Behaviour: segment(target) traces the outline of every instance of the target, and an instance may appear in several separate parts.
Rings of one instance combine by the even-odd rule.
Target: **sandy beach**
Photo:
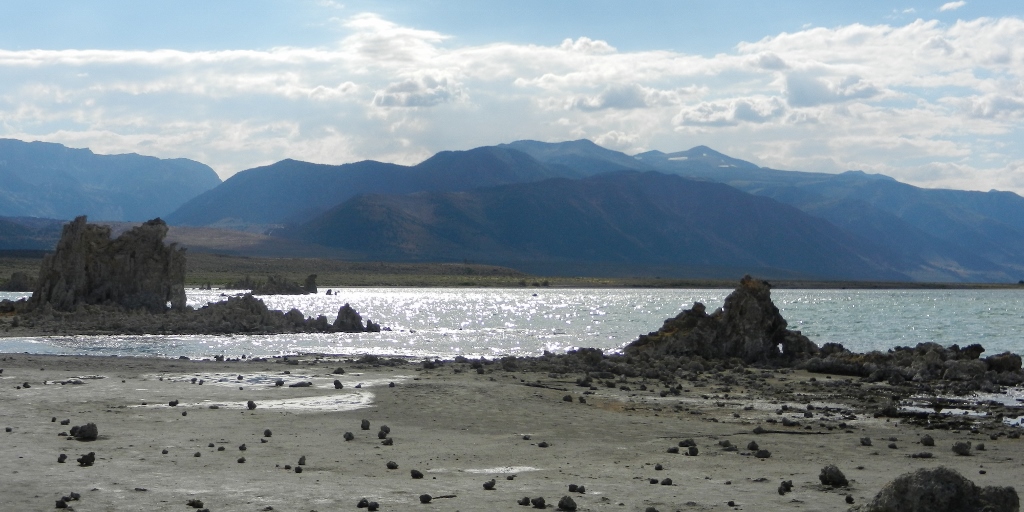
[[[259,511],[355,510],[361,498],[379,503],[379,510],[524,510],[518,499],[543,497],[552,510],[563,496],[570,496],[579,510],[840,510],[870,500],[886,482],[905,472],[942,465],[953,468],[979,485],[1016,486],[1022,473],[1024,440],[989,434],[1006,429],[929,430],[890,418],[877,418],[824,383],[856,380],[797,371],[748,368],[703,373],[674,394],[644,379],[593,380],[592,387],[577,386],[578,375],[503,369],[501,365],[446,362],[428,370],[422,363],[363,364],[341,356],[307,356],[261,360],[220,361],[0,354],[0,424],[5,430],[0,450],[0,492],[3,510],[51,510],[63,496],[81,495],[67,504],[76,511],[162,510]],[[848,487],[824,487],[817,477],[826,464],[836,464],[849,480]],[[95,422],[100,436],[94,441],[78,441],[59,434]],[[969,456],[956,456],[950,448],[956,440],[986,445]],[[690,457],[679,442],[692,438],[699,454]],[[752,441],[772,455],[757,459],[747,445]],[[94,451],[95,464],[82,467],[76,459]],[[393,444],[385,446],[377,434],[385,424]],[[926,433],[935,439],[934,447],[923,447],[918,440]],[[778,486],[791,479],[793,491],[780,496]],[[584,493],[568,491],[571,484],[585,486]],[[933,458],[909,457],[927,450]],[[420,503],[423,493],[433,497],[429,504]],[[493,478],[493,491],[483,488]],[[425,476],[414,480],[412,469]]]

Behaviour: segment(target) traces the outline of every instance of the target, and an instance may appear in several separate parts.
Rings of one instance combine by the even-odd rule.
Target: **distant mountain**
[[[909,277],[894,269],[885,250],[845,233],[829,223],[771,199],[752,196],[725,185],[651,172],[616,172],[575,180],[565,178],[456,192],[397,195],[364,195],[351,199],[301,227],[295,235],[307,241],[362,253],[364,258],[413,261],[466,260],[513,266],[544,274],[561,273],[587,274],[598,268],[615,269],[616,273],[672,276],[695,275],[733,276],[748,272],[764,276],[814,279],[905,280]]]
[[[169,223],[198,226],[299,223],[310,219],[358,194],[402,194],[420,191],[456,191],[496,185],[534,181],[560,176],[579,176],[575,172],[562,167],[543,164],[523,152],[504,147],[483,147],[472,150],[441,152],[414,167],[368,161],[334,166],[287,160],[237,173],[218,187],[191,200],[166,218]]]
[[[579,140],[555,143],[546,143],[528,140],[523,140],[497,146],[510,148],[521,151],[546,164],[564,167],[570,169],[581,176],[589,176],[601,173],[624,170],[654,170],[654,168],[640,160],[622,153],[604,148],[589,140],[583,139]]]
[[[903,271],[918,281],[1016,281],[1024,276],[1024,198],[1010,192],[982,192],[921,188],[900,182],[886,176],[853,171],[837,174],[775,170],[730,157],[702,145],[689,150],[667,154],[655,150],[632,157],[652,169],[671,174],[720,182],[753,194],[769,197],[796,207],[809,214],[822,218],[865,240],[870,240],[904,259]],[[576,153],[557,144],[549,144],[533,153],[544,162],[563,161]],[[622,161],[621,154],[608,158],[606,165],[613,166]]]
[[[87,149],[72,149],[59,144],[0,139],[0,216],[69,219],[85,214],[97,220],[141,221],[168,214],[189,199],[220,184],[220,179],[209,166],[186,159],[162,159],[134,154],[98,155]]]

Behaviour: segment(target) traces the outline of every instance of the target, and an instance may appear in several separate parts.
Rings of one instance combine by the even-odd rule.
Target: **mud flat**
[[[860,382],[857,378],[742,365],[694,371],[673,387],[645,378],[552,372],[548,366],[527,360],[426,362],[314,355],[262,360],[197,361],[165,359],[0,354],[0,499],[4,510],[51,510],[58,500],[77,511],[140,510],[282,511],[357,510],[360,499],[378,503],[378,510],[524,510],[516,501],[543,497],[551,510],[567,495],[579,510],[841,510],[867,502],[895,477],[919,468],[951,467],[980,486],[1017,486],[1024,471],[1024,444],[1016,427],[983,415],[940,422],[876,416],[890,384]],[[848,478],[847,486],[823,486],[818,475],[832,463]],[[97,425],[98,438],[84,442],[62,434],[89,423]],[[952,448],[958,442],[972,443],[969,455],[957,455]],[[91,466],[75,462],[92,451],[96,455]],[[792,491],[779,494],[784,481],[792,481]],[[921,444],[927,434],[935,444]]]

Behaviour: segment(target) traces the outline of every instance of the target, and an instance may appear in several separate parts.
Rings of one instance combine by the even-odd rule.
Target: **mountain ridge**
[[[654,171],[605,173],[578,180],[563,178],[455,192],[421,192],[404,196],[388,195],[362,195],[349,200],[301,228],[296,235],[300,239],[352,251],[365,251],[371,259],[423,261],[443,259],[497,262],[538,261],[618,264],[640,273],[647,267],[722,267],[771,275],[801,276],[810,279],[831,275],[849,279],[908,280],[907,276],[888,267],[876,250],[863,250],[870,245],[837,231],[830,224],[767,198],[752,196],[722,184],[691,180]]]
[[[127,220],[141,221],[168,214],[190,198],[222,183],[210,166],[184,158],[164,159],[136,154],[100,155],[86,149],[70,148],[60,144],[43,142],[26,142],[14,139],[0,139],[0,216],[69,219],[82,215],[88,215],[98,219],[118,221]]]
[[[423,242],[439,257],[438,240],[458,234],[462,249],[472,247],[470,233],[443,217],[460,214],[469,227],[475,224],[481,245],[473,251],[494,258],[499,247],[507,253],[500,257],[536,271],[557,267],[567,272],[582,265],[614,272],[615,265],[626,266],[628,258],[608,259],[602,249],[577,242],[568,246],[580,256],[552,255],[560,242],[547,234],[548,249],[522,238],[521,247],[533,247],[534,253],[509,245],[491,231],[509,221],[484,215],[486,203],[469,210],[470,197],[494,193],[477,190],[547,182],[565,195],[546,194],[542,188],[528,187],[536,197],[519,197],[539,213],[546,200],[547,213],[539,214],[553,226],[574,217],[576,225],[565,227],[567,239],[590,230],[618,240],[641,262],[634,267],[697,268],[683,263],[666,263],[641,250],[653,241],[682,247],[664,236],[671,225],[645,226],[643,222],[687,224],[691,233],[708,233],[670,211],[658,219],[636,214],[634,206],[620,196],[622,210],[595,208],[595,177],[622,172],[657,173],[730,186],[741,193],[773,200],[772,215],[780,215],[784,205],[809,216],[798,221],[804,227],[821,220],[845,237],[850,254],[871,254],[869,261],[900,279],[939,282],[1017,282],[1024,274],[1024,199],[1011,192],[983,192],[919,188],[883,175],[852,171],[836,174],[771,169],[726,155],[703,145],[670,153],[653,150],[630,156],[584,139],[554,143],[525,140],[461,151],[442,151],[413,166],[367,160],[339,165],[316,164],[290,159],[240,172],[216,186],[194,194],[171,212],[156,213],[173,225],[248,230],[254,233],[307,234],[330,222],[324,216],[352,201],[353,215],[393,215],[395,248],[378,247],[376,256],[366,247],[389,243],[385,232],[366,228],[357,237],[349,226],[345,232],[364,245],[346,253],[369,257],[411,257],[408,248]],[[28,143],[0,138],[0,200],[0,216],[19,218],[88,214],[97,220],[113,220],[134,215],[112,198],[122,189],[133,185],[148,198],[165,193],[165,181],[125,180],[124,172],[143,164],[156,164],[179,181],[198,172],[216,175],[207,166],[184,159],[158,159],[136,155],[99,155],[50,143]],[[37,248],[47,237],[7,224],[0,231],[0,245],[14,249],[19,244]],[[41,175],[15,171],[11,163],[38,149],[52,150],[30,168],[46,170]],[[725,203],[707,208],[721,212],[716,230],[730,233],[727,221],[749,222]],[[78,186],[84,180],[109,193],[97,201]],[[704,237],[705,249],[725,261],[720,240]],[[310,253],[333,236],[321,231],[324,240],[308,239]],[[637,226],[622,225],[618,215],[635,215]],[[40,201],[49,205],[26,213],[25,206]],[[643,208],[658,210],[660,202],[651,200]],[[15,147],[8,158],[2,159],[4,147]],[[509,206],[505,214],[513,218],[519,211]],[[791,268],[786,273],[821,274]],[[575,210],[562,209],[572,196]],[[546,257],[547,267],[530,258]],[[95,161],[110,164],[97,171]],[[500,197],[489,195],[489,202],[500,203]],[[662,196],[660,201],[667,204],[675,198]],[[626,180],[619,186],[639,186]],[[593,215],[581,221],[581,211]],[[416,211],[401,204],[419,205]]]

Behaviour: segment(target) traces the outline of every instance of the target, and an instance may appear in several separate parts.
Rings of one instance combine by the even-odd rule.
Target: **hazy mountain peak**
[[[861,170],[849,170],[840,174],[839,176],[850,178],[876,180],[884,180],[896,182],[897,180],[889,176],[876,173],[867,173]]]
[[[518,150],[528,154],[543,163],[568,167],[574,171],[583,175],[591,175],[605,172],[621,170],[651,170],[650,166],[626,154],[605,148],[587,139],[554,143],[549,143],[530,140],[523,140],[496,146]]]
[[[189,199],[220,184],[221,180],[209,166],[185,158],[163,159],[135,154],[101,155],[86,149],[69,148],[61,144],[45,142],[26,142],[14,139],[0,139],[0,215],[71,219],[81,215],[87,215],[98,220],[131,221],[147,220],[168,214]]]

